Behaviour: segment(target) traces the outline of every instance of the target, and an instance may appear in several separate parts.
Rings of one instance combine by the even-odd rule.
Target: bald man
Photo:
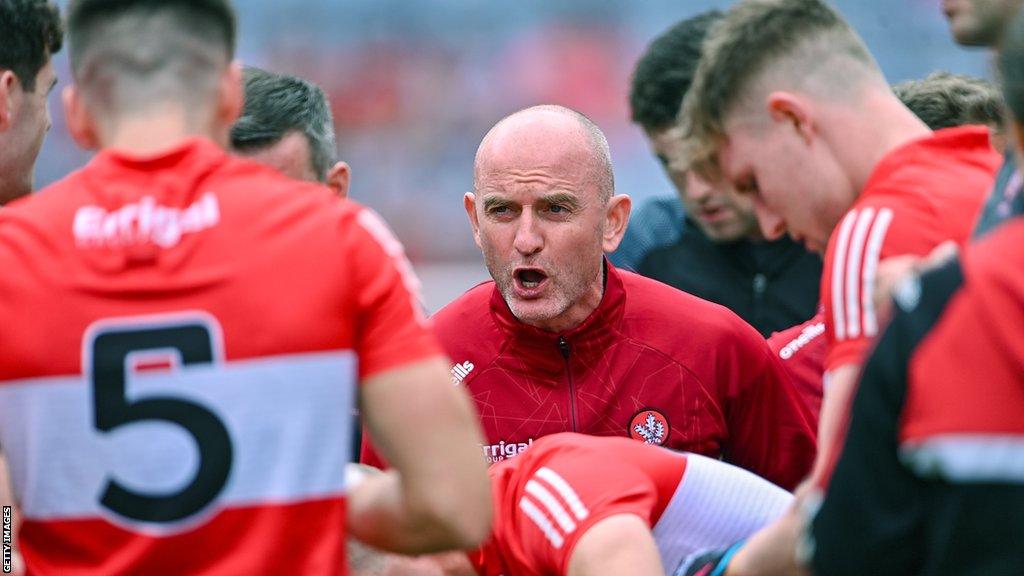
[[[761,335],[727,309],[637,275],[615,269],[603,255],[617,248],[629,218],[630,198],[616,194],[608,144],[600,130],[582,114],[554,105],[521,110],[498,123],[485,137],[475,158],[474,191],[464,196],[465,209],[493,280],[475,287],[437,313],[434,319],[437,334],[455,363],[451,370],[453,383],[467,387],[477,403],[487,439],[480,456],[493,463],[516,456],[540,437],[567,431],[606,436],[628,436],[640,441],[725,459],[791,489],[813,460],[815,444],[809,415]],[[369,449],[365,460],[380,463]]]

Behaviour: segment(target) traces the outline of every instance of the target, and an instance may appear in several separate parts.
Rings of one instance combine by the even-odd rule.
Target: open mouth
[[[542,270],[534,268],[517,268],[513,275],[517,286],[521,292],[528,293],[534,292],[542,286],[547,281],[548,277]]]
[[[702,220],[713,222],[721,219],[726,216],[726,210],[721,207],[705,207],[700,210],[699,215]]]

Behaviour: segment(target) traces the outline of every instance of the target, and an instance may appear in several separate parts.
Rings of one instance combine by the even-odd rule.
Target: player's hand
[[[899,256],[885,259],[879,263],[872,297],[878,317],[886,320],[891,312],[892,294],[898,284],[911,275],[917,275],[944,264],[958,254],[958,245],[952,241],[946,241],[935,248],[925,257],[910,255]]]

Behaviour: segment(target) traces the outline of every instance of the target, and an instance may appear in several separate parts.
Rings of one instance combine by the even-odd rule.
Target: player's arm
[[[467,548],[480,544],[488,534],[491,517],[490,484],[478,448],[482,435],[468,399],[460,389],[450,385],[445,359],[437,357],[370,377],[362,387],[363,416],[375,444],[393,467],[392,471],[361,483],[350,497],[349,526],[354,536],[375,547],[410,554],[426,553],[453,548]]]
[[[377,215],[363,209],[354,225],[341,228],[350,235],[349,268],[355,289],[358,314],[356,344],[362,381],[359,387],[362,416],[372,441],[394,470],[378,478],[372,478],[355,489],[349,500],[348,524],[353,535],[376,548],[405,553],[422,553],[477,546],[488,536],[492,514],[490,485],[479,447],[484,440],[472,404],[462,389],[450,385],[448,364],[422,316],[416,295],[418,283],[400,245]]]
[[[818,455],[811,478],[816,482],[821,482],[827,463],[831,462],[836,456],[834,452],[838,445],[839,438],[845,421],[861,369],[860,365],[851,363],[826,372],[823,382],[823,397],[818,428]]]
[[[570,558],[568,569],[568,576],[617,576],[625,574],[664,574],[659,552],[647,522],[638,516],[631,514],[618,514],[601,520],[588,529],[579,539]]]

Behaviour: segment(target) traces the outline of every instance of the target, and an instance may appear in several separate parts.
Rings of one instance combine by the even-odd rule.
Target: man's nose
[[[514,248],[521,254],[528,256],[540,251],[543,247],[543,237],[539,228],[537,220],[531,210],[524,210],[519,220],[514,241]]]
[[[755,212],[760,229],[765,239],[770,241],[780,239],[786,232],[786,225],[783,219],[763,205],[763,203],[757,202],[755,205]]]

